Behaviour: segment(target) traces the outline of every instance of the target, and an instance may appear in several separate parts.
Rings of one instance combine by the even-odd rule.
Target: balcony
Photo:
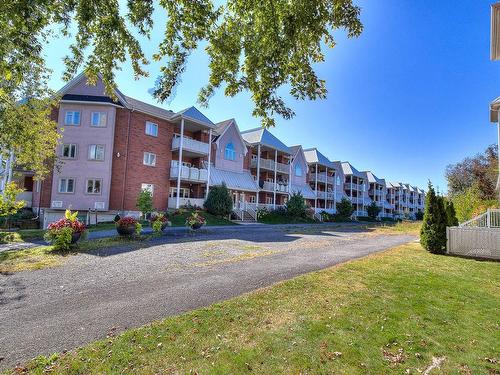
[[[325,176],[324,172],[320,173],[318,171],[317,180],[318,182],[327,183],[333,185],[334,183],[334,177],[330,176]],[[312,172],[308,174],[308,181],[312,182],[313,184],[316,180],[316,174],[313,172]]]
[[[208,169],[201,169],[193,167],[181,166],[181,180],[192,182],[196,182],[205,183],[208,181]],[[178,165],[173,164],[170,169],[170,179],[176,180],[178,176],[178,172],[179,170]]]
[[[183,152],[186,152],[187,155],[191,154],[197,156],[203,156],[208,155],[209,151],[209,144],[204,142],[198,141],[187,137],[183,137]],[[172,151],[180,150],[181,137],[174,137],[172,140]]]
[[[201,198],[179,198],[179,207],[188,206],[192,206],[203,207],[203,205],[205,201],[205,199]],[[176,208],[176,197],[169,197],[168,200],[168,208]]]
[[[33,193],[28,191],[24,191],[17,195],[16,198],[17,201],[24,201],[25,203],[25,207],[30,208],[32,207],[32,199]]]
[[[352,187],[352,190],[362,190],[363,188],[364,187],[360,184],[350,183],[344,183],[344,189],[347,190],[351,190]]]
[[[276,186],[276,192],[284,193],[288,193],[289,191],[289,189],[288,184],[277,183]],[[274,182],[264,181],[263,183],[262,190],[270,191],[274,192]]]
[[[275,163],[274,160],[260,158],[260,168],[263,169],[267,170],[274,171],[276,166],[276,168],[277,172],[287,174],[289,174],[289,168],[290,168],[288,164],[279,163]],[[252,157],[251,164],[251,168],[257,168],[258,161],[258,157]]]
[[[318,191],[320,190],[316,191],[313,190],[315,193],[318,199],[322,199],[333,200],[334,198],[334,196],[332,192]]]

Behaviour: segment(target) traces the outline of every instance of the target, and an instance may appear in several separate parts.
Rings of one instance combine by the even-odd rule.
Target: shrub
[[[446,246],[446,214],[442,198],[436,195],[432,185],[429,181],[429,188],[426,197],[426,201],[424,217],[420,235],[420,242],[425,249],[433,253],[441,254],[445,252]]]
[[[381,211],[381,208],[377,205],[375,201],[371,201],[373,202],[371,204],[367,206],[367,211],[368,217],[374,220],[375,220]]]
[[[142,230],[142,224],[139,223],[135,218],[128,216],[122,218],[118,221],[116,223],[117,230],[120,235],[124,236],[132,234],[139,235],[141,234]],[[127,233],[130,227],[134,226],[134,233]]]
[[[197,212],[192,212],[191,215],[188,216],[186,220],[186,226],[193,228],[199,227],[203,226],[206,222],[205,218],[202,216]]]
[[[450,200],[446,200],[445,204],[446,220],[447,226],[452,227],[454,226],[458,226],[459,223],[456,214],[453,202]]]
[[[78,212],[73,213],[69,210],[66,210],[64,218],[50,224],[44,237],[46,241],[51,242],[56,250],[65,251],[69,250],[73,241],[73,234],[83,234],[85,231],[85,225],[77,219]]]
[[[354,208],[352,204],[348,199],[344,198],[339,202],[337,202],[337,214],[339,217],[347,219],[348,218],[352,215],[355,209]]]
[[[153,210],[153,200],[151,191],[144,189],[142,189],[139,193],[137,199],[136,206],[141,212],[145,219]]]
[[[220,185],[211,187],[210,191],[204,204],[205,209],[211,214],[220,217],[228,216],[232,212],[233,208],[233,202],[230,194],[225,184]]]
[[[299,192],[294,192],[291,196],[286,205],[286,208],[287,214],[291,216],[304,218],[307,217],[307,207],[305,203],[303,195]]]
[[[169,224],[168,218],[165,214],[159,213],[161,214],[153,214],[150,219],[152,228],[154,232],[154,233],[158,234],[162,232],[165,227],[165,226]]]
[[[415,213],[415,220],[419,221],[423,220],[424,214],[424,212],[420,211],[419,211]]]
[[[355,218],[359,221],[371,222],[375,222],[376,220],[377,219],[369,216],[358,216]]]

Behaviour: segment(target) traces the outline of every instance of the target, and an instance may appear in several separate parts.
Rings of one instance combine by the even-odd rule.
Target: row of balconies
[[[259,185],[263,190],[270,191],[274,192],[276,187],[276,192],[288,193],[289,192],[289,188],[288,183],[285,182],[281,183],[279,182],[275,184],[274,182],[264,181],[260,181]]]
[[[276,171],[280,173],[289,174],[290,170],[290,166],[287,164],[276,162],[274,160],[268,159],[260,158],[260,168],[263,169],[273,171],[277,170]],[[258,162],[258,157],[254,155],[253,154],[251,161],[251,168],[257,168]]]
[[[317,181],[319,182],[326,183],[333,185],[334,183],[334,177],[332,176],[327,176],[323,173],[318,173],[317,177]],[[308,181],[314,183],[316,180],[316,174],[313,172],[312,172],[308,174]]]

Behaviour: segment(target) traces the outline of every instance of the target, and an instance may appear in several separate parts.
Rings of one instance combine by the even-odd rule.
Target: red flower
[[[51,231],[57,231],[63,228],[70,227],[73,231],[73,233],[80,233],[84,232],[86,228],[84,224],[78,220],[72,221],[63,218],[59,220],[50,224],[49,223],[48,230]]]
[[[123,217],[115,224],[118,226],[129,226],[134,225],[134,226],[138,224],[138,222],[135,218],[131,217]]]

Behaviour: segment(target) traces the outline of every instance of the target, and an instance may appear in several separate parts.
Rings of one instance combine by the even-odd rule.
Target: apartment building
[[[342,162],[341,164],[344,176],[344,190],[348,198],[355,207],[354,216],[367,216],[366,207],[372,202],[368,194],[368,182],[365,175],[348,162]]]
[[[310,201],[310,205],[314,208],[317,213],[324,211],[332,214],[336,213],[336,203],[346,197],[341,186],[344,179],[341,166],[339,162],[331,162],[328,158],[315,148],[304,149],[304,154],[309,167],[308,179],[309,184],[316,196],[315,199]]]
[[[249,146],[250,150],[250,169],[251,173],[258,185],[258,189],[256,202],[259,207],[265,207],[271,209],[275,209],[286,204],[291,188],[290,184],[291,170],[291,162],[293,155],[293,151],[267,130],[262,128],[257,128],[241,132],[242,136]]]
[[[84,74],[80,74],[59,91],[61,99],[58,107],[53,109],[51,116],[63,137],[56,151],[57,161],[50,175],[43,181],[33,183],[33,173],[15,165],[14,154],[0,161],[0,192],[8,181],[13,181],[26,190],[18,198],[23,200],[44,219],[44,225],[61,215],[66,208],[86,212],[99,212],[101,220],[110,220],[116,213],[137,214],[136,199],[141,190],[151,190],[155,210],[174,209],[185,206],[202,206],[211,186],[225,184],[232,194],[235,218],[243,220],[255,220],[257,208],[275,209],[284,206],[292,193],[300,192],[308,204],[317,214],[324,211],[335,214],[337,201],[348,198],[355,207],[354,216],[366,216],[366,207],[373,201],[382,208],[381,217],[398,217],[411,216],[423,209],[425,192],[408,184],[386,182],[370,171],[360,172],[348,162],[331,161],[315,148],[304,149],[299,145],[288,147],[268,130],[261,127],[241,132],[235,118],[215,123],[194,107],[176,112],[146,103],[125,95],[116,88],[113,97],[107,96],[101,80],[94,86],[88,85]]]

